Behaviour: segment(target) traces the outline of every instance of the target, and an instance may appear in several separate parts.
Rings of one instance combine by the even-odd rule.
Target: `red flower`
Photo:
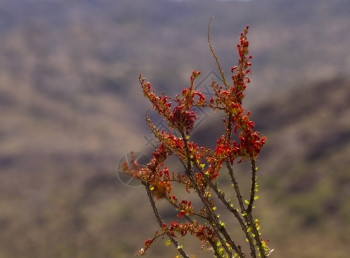
[[[193,126],[197,117],[196,113],[194,111],[190,110],[185,110],[183,106],[179,105],[173,109],[173,111],[169,118],[169,122],[173,123],[174,127],[179,129],[181,131],[186,131],[187,135],[193,128]]]

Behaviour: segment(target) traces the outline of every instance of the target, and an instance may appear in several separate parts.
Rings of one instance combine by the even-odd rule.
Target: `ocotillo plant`
[[[164,94],[157,95],[152,88],[151,84],[140,75],[139,80],[144,94],[162,119],[168,123],[169,131],[159,130],[146,114],[146,123],[157,139],[158,145],[153,153],[153,157],[146,166],[141,166],[135,160],[129,164],[125,163],[123,170],[140,181],[144,186],[159,228],[152,238],[146,240],[144,246],[137,254],[144,255],[153,243],[159,238],[168,238],[167,243],[174,245],[181,257],[189,257],[185,246],[179,244],[179,238],[188,234],[199,239],[204,249],[213,251],[214,257],[247,257],[247,250],[251,257],[267,257],[271,251],[267,245],[267,240],[263,240],[258,219],[254,217],[255,202],[258,198],[257,168],[256,161],[266,139],[254,130],[254,122],[250,120],[250,112],[246,112],[242,106],[246,86],[250,81],[249,77],[252,57],[249,53],[249,42],[247,37],[249,26],[244,29],[240,36],[240,40],[237,46],[238,56],[238,64],[231,69],[231,81],[227,80],[210,40],[210,21],[208,27],[208,38],[209,48],[216,63],[221,76],[221,82],[212,81],[211,86],[215,94],[214,98],[208,98],[195,88],[195,80],[200,75],[200,71],[194,70],[190,78],[189,86],[173,99]],[[196,107],[211,109],[224,114],[224,131],[220,138],[213,140],[217,143],[214,148],[202,146],[191,140],[191,135],[197,116],[195,111]],[[242,187],[239,183],[233,167],[242,162],[250,162],[250,172],[249,193],[245,199],[242,195]],[[232,219],[237,221],[242,234],[242,239],[233,239],[225,223],[220,217],[220,211],[217,207],[218,203],[232,215]],[[178,219],[168,222],[163,219],[156,204],[160,199],[165,200],[176,210]],[[231,191],[237,200],[232,201],[218,185],[218,179],[222,174],[227,172],[232,184]],[[198,196],[202,207],[197,209],[190,200],[180,199],[175,195],[173,190],[180,187],[186,194],[194,193]],[[176,156],[183,167],[183,171],[171,171],[165,162],[170,156]],[[249,246],[245,251],[241,244]]]

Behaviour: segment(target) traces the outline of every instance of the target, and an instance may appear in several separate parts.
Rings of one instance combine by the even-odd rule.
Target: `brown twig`
[[[143,182],[144,186],[145,184],[146,191],[152,207],[154,213],[158,223],[161,228],[163,227],[164,223],[161,217],[157,208],[153,197],[150,188],[150,183],[148,182]],[[177,241],[170,233],[171,232],[166,231],[167,236],[168,236],[171,241],[175,246],[179,253],[185,258],[189,258],[189,257],[182,248]]]

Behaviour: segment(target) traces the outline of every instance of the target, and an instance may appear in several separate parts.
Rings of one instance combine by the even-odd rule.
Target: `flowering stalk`
[[[213,81],[211,85],[215,94],[214,98],[208,99],[194,87],[196,78],[200,75],[200,71],[194,70],[190,78],[189,87],[184,89],[181,94],[174,98],[170,98],[164,94],[158,96],[153,90],[151,84],[140,75],[139,80],[144,94],[150,101],[153,107],[169,126],[169,131],[159,130],[152,122],[150,118],[146,116],[147,125],[158,140],[159,144],[147,166],[143,167],[133,160],[130,165],[124,163],[124,170],[132,176],[141,181],[145,188],[161,232],[157,231],[153,237],[145,242],[145,246],[137,254],[144,255],[153,242],[161,238],[168,237],[170,242],[174,245],[182,257],[190,257],[176,239],[189,234],[199,239],[204,249],[211,248],[215,257],[247,257],[239,239],[232,239],[225,222],[221,221],[217,204],[221,203],[233,216],[238,222],[249,247],[251,257],[265,257],[269,255],[270,250],[265,241],[261,237],[259,221],[253,216],[254,204],[258,198],[256,194],[258,190],[256,160],[266,139],[254,130],[254,122],[249,119],[250,112],[246,112],[242,106],[245,90],[250,80],[248,76],[251,72],[250,67],[249,42],[247,38],[249,26],[245,28],[241,34],[237,50],[239,58],[237,65],[231,69],[231,84],[226,79],[223,70],[210,42],[210,21],[208,31],[208,41],[210,50],[216,62],[222,78],[222,86],[217,82]],[[191,141],[190,136],[197,118],[195,107],[207,108],[227,114],[224,120],[225,132],[216,142],[216,146],[212,149]],[[233,169],[234,165],[243,162],[251,162],[251,172],[250,193],[247,199],[242,196],[239,183]],[[229,175],[239,207],[235,207],[233,203],[218,186],[218,177],[226,170]],[[171,206],[178,212],[178,221],[167,221],[163,220],[156,204],[159,199],[166,199]],[[195,193],[202,204],[202,209],[195,208],[191,201],[179,199],[174,193],[174,187],[182,187],[188,194]],[[165,162],[170,156],[176,156],[183,167],[183,172],[170,171]]]

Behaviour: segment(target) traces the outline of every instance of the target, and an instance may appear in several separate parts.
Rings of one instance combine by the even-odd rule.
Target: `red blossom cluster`
[[[151,84],[143,79],[140,74],[139,80],[143,90],[145,96],[149,99],[152,104],[154,109],[167,121],[170,127],[176,130],[189,134],[193,128],[194,123],[197,118],[197,114],[191,109],[194,106],[205,106],[206,104],[205,98],[203,94],[195,90],[194,89],[194,81],[201,73],[195,70],[192,74],[190,80],[190,87],[183,89],[181,99],[178,95],[176,98],[172,103],[165,94],[161,96],[157,96],[152,89]],[[174,101],[176,103],[176,107],[171,110],[171,106]],[[196,96],[199,98],[195,101]]]
[[[250,67],[249,42],[247,38],[248,26],[242,32],[237,49],[239,58],[237,66],[232,68],[232,81],[229,85],[223,77],[223,84],[213,81],[212,86],[216,98],[207,100],[204,94],[194,89],[195,80],[201,73],[194,70],[190,78],[190,85],[174,98],[170,98],[164,94],[158,95],[153,91],[151,84],[140,76],[139,80],[144,93],[160,116],[168,123],[170,131],[159,130],[147,116],[147,123],[159,142],[157,149],[153,152],[153,157],[146,167],[139,166],[135,161],[131,162],[132,166],[123,165],[125,170],[144,184],[162,233],[157,232],[153,238],[146,241],[143,249],[139,253],[143,255],[153,242],[160,237],[168,236],[175,245],[183,257],[188,257],[183,249],[177,242],[176,238],[189,233],[201,240],[207,246],[211,246],[215,256],[220,257],[225,253],[232,257],[244,257],[244,251],[230,237],[223,222],[219,220],[215,205],[218,200],[236,217],[250,245],[251,255],[256,258],[256,253],[265,258],[268,248],[260,236],[259,228],[254,221],[251,213],[257,190],[255,160],[265,142],[265,137],[261,137],[259,133],[254,130],[254,122],[249,119],[250,112],[245,113],[242,103],[246,86],[250,81],[248,74],[251,73]],[[208,108],[217,111],[222,111],[227,115],[224,120],[225,132],[217,141],[214,149],[201,146],[189,139],[197,117],[194,107]],[[241,162],[247,160],[252,162],[252,182],[250,200],[243,202],[232,167],[235,162]],[[219,189],[216,181],[225,165],[229,173],[237,196],[240,209],[234,208],[232,204]],[[157,199],[167,200],[177,211],[177,217],[185,221],[171,221],[169,226],[164,221],[155,205]],[[173,190],[175,185],[184,186],[188,193],[192,192],[197,194],[204,206],[197,210],[190,201],[186,200],[179,201]],[[172,155],[176,156],[183,166],[183,171],[177,172],[171,172],[164,162]],[[218,63],[219,69],[223,76],[223,71]],[[218,60],[214,53],[211,47],[214,57]],[[216,194],[216,199],[212,196]]]

